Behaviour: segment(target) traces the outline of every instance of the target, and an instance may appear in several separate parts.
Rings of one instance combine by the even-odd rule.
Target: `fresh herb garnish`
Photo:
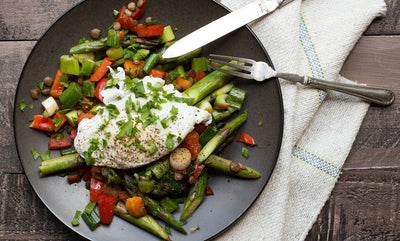
[[[31,151],[32,154],[34,159],[36,160],[40,155],[32,146]]]

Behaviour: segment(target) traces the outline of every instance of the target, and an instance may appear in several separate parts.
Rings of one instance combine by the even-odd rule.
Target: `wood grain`
[[[386,0],[388,11],[386,17],[375,20],[356,46],[345,63],[341,72],[347,78],[371,85],[379,85],[389,87],[394,90],[398,98],[392,106],[386,108],[370,107],[350,154],[343,168],[343,172],[331,195],[305,240],[400,240],[400,164],[398,160],[400,155],[400,130],[398,122],[400,115],[400,0]],[[23,65],[35,43],[51,24],[66,11],[81,0],[1,0],[0,7],[0,88],[0,181],[0,240],[84,240],[60,222],[43,204],[36,195],[25,176],[17,155],[13,136],[13,124],[14,94]]]

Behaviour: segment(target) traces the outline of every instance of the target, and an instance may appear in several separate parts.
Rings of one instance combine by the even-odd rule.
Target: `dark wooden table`
[[[388,12],[385,18],[375,20],[356,46],[346,62],[342,72],[345,77],[368,84],[389,87],[396,93],[398,99],[392,106],[385,108],[371,106],[358,134],[350,154],[343,168],[343,172],[330,197],[308,235],[307,240],[400,240],[400,100],[400,2],[396,0],[386,0]],[[13,112],[15,91],[22,68],[32,48],[43,33],[60,15],[80,0],[0,0],[0,149],[0,240],[81,240],[82,238],[62,224],[40,201],[28,182],[18,158],[13,137]]]

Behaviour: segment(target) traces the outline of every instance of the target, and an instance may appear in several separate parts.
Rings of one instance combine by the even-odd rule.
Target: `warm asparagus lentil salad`
[[[216,71],[211,72],[207,58],[200,57],[201,48],[175,59],[161,59],[162,53],[175,41],[174,30],[169,26],[161,25],[150,17],[144,18],[145,0],[140,0],[114,11],[115,21],[106,32],[107,37],[101,38],[101,30],[93,28],[90,32],[91,40],[83,39],[66,54],[60,57],[60,65],[54,78],[46,77],[31,93],[33,99],[38,99],[41,94],[49,97],[42,102],[44,109],[43,114],[35,115],[30,127],[49,134],[49,150],[60,150],[61,156],[50,160],[48,153],[39,154],[32,148],[34,159],[41,157],[40,175],[45,176],[57,173],[66,173],[69,184],[84,180],[90,190],[90,199],[85,210],[77,210],[71,224],[78,225],[81,217],[93,231],[101,224],[111,224],[114,214],[164,240],[169,240],[169,227],[186,234],[184,226],[186,220],[191,217],[206,195],[213,195],[213,190],[207,184],[210,169],[241,178],[260,178],[259,172],[234,161],[216,155],[234,138],[234,134],[247,119],[247,113],[241,109],[246,96],[246,91],[235,86],[231,80],[232,76]],[[238,140],[249,146],[257,145],[255,140],[243,132]],[[179,221],[172,215],[178,208],[179,203],[184,203]],[[162,228],[155,218],[165,221],[166,228]]]

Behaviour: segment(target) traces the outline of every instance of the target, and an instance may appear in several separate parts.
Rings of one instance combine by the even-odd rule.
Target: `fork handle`
[[[385,88],[379,87],[359,85],[342,83],[323,80],[315,78],[308,76],[301,76],[294,74],[286,74],[283,76],[277,76],[282,78],[299,82],[307,86],[315,87],[319,89],[332,90],[340,92],[359,97],[369,102],[382,106],[387,106],[391,105],[394,101],[395,97],[394,93],[390,90]]]

